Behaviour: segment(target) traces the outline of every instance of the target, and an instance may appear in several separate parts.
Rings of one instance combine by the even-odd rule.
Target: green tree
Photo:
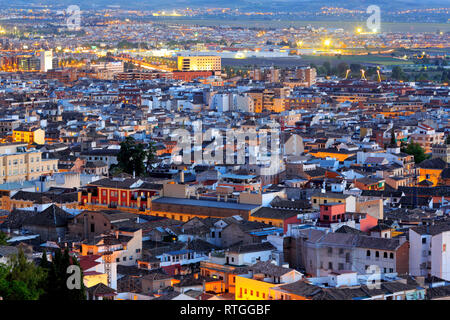
[[[150,142],[148,147],[146,151],[146,167],[147,171],[151,170],[152,169],[152,165],[157,161],[156,152],[156,148],[154,142],[152,142],[154,141]]]
[[[326,75],[329,75],[327,76],[331,75],[331,63],[329,61],[325,61],[322,66],[323,66],[323,67],[326,71]]]
[[[130,174],[134,174],[137,176],[142,176],[145,172],[145,166],[144,161],[146,157],[146,151],[143,144],[137,143],[135,139],[131,137],[126,137],[125,141],[120,144],[120,150],[117,156],[117,160],[118,162],[117,166],[123,170],[123,172]]]
[[[85,300],[86,298],[85,287],[83,281],[83,275],[81,271],[79,282],[80,284],[80,289],[69,289],[67,285],[67,281],[71,274],[67,273],[68,267],[71,265],[75,265],[80,266],[76,258],[69,255],[69,252],[66,248],[62,254],[60,250],[56,251],[52,262],[50,264],[43,255],[40,266],[46,271],[47,276],[47,280],[44,286],[45,292],[40,299],[45,300]]]
[[[416,164],[420,163],[429,157],[429,155],[426,155],[424,150],[419,144],[412,141],[407,145],[408,146],[401,151],[414,156],[414,160]]]
[[[28,261],[22,250],[19,250],[18,254],[11,256],[7,264],[0,264],[0,296],[5,300],[38,300],[44,292],[44,286],[46,279],[46,274],[44,270],[33,263]]]
[[[397,147],[397,143],[396,141],[394,128],[392,128],[391,132],[391,136],[390,147]]]
[[[392,70],[392,74],[391,77],[396,80],[406,80],[407,76],[406,75],[400,66],[394,66]]]
[[[0,245],[8,245],[7,241],[8,239],[7,234],[1,231],[0,232]]]

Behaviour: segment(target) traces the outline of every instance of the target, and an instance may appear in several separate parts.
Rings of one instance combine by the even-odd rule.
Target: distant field
[[[336,65],[341,62],[345,62],[349,65],[353,63],[362,64],[385,65],[385,66],[400,65],[411,64],[411,62],[395,59],[388,57],[372,55],[366,56],[343,56],[339,58],[335,56],[314,56],[304,55],[300,57],[275,58],[254,58],[240,59],[222,58],[222,65],[227,66],[244,66],[248,65],[267,66],[272,66],[270,65],[281,67],[308,65],[312,63],[319,65],[323,64],[325,61],[329,61],[332,65]]]
[[[279,21],[281,20],[249,19],[217,19],[207,18],[203,19],[199,18],[175,17],[153,17],[151,21],[163,23],[169,23],[193,25],[214,26],[254,27],[259,28],[269,28],[290,27],[288,26],[298,27],[307,25],[311,25],[315,27],[338,28],[342,28],[348,31],[353,31],[356,26],[365,26],[365,21],[315,21],[287,20]],[[414,33],[423,32],[450,31],[450,24],[424,23],[395,23],[381,22],[381,28],[383,32],[410,32]]]

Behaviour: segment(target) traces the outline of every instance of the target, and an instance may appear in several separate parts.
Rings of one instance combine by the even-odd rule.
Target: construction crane
[[[349,74],[351,70],[352,69],[347,69],[345,79],[347,80]]]
[[[361,80],[367,80],[365,76],[365,72],[362,68],[360,71],[361,71]]]

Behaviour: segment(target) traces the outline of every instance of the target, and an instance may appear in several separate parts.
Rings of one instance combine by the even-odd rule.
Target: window
[[[378,258],[379,258],[379,251],[376,251],[375,253],[375,257]]]
[[[422,243],[425,244],[427,243],[425,242],[427,242],[425,237],[422,238]]]
[[[390,255],[390,259],[394,259],[394,255],[391,251]]]
[[[126,257],[123,257],[122,260],[125,261],[126,261]]]
[[[344,264],[343,263],[339,263],[338,265],[338,269],[341,270],[345,269],[344,268]]]
[[[388,258],[388,256],[387,252],[384,252],[383,256],[384,258]]]
[[[333,269],[333,265],[332,262],[329,262],[328,267],[328,269],[332,270]]]
[[[389,270],[390,273],[393,273],[394,271],[393,267],[392,269],[391,267]]]
[[[95,224],[93,223],[91,223],[91,232],[94,233],[95,231]]]
[[[371,254],[370,250],[367,250],[366,256],[369,257],[371,256]]]

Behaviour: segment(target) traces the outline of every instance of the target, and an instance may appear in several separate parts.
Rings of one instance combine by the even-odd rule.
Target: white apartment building
[[[450,222],[440,222],[442,223],[437,223],[419,226],[409,230],[410,251],[409,256],[409,264],[410,274],[414,276],[427,276],[429,275],[450,281],[450,256],[449,252],[450,238]]]

